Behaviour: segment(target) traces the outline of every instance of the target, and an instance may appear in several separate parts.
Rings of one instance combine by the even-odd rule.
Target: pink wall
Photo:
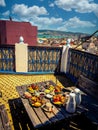
[[[0,23],[0,44],[8,44],[13,45],[18,42],[19,42],[19,37],[22,36],[24,37],[24,42],[27,43],[29,44],[27,45],[35,46],[37,43],[37,26],[33,26],[28,22],[21,22],[9,21],[5,21],[1,20]]]

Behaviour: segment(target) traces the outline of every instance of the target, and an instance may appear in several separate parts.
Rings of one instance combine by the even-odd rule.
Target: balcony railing
[[[62,48],[56,47],[57,48],[45,47],[28,47],[28,72],[53,72],[57,71],[55,72],[60,72],[60,62],[62,50]]]
[[[89,53],[77,50],[71,49],[70,48],[69,54],[70,52],[68,59],[69,60],[68,63],[68,69],[67,74],[74,82],[77,81],[78,77],[81,75],[83,75],[92,80],[97,81],[98,77],[98,55],[94,55]]]
[[[7,71],[11,72],[15,72],[15,50],[14,46],[10,46],[6,45],[8,46],[4,45],[0,45],[0,71],[2,72]]]
[[[60,47],[40,47],[36,46],[33,47],[29,46],[28,49],[28,73],[33,73],[37,74],[38,73],[60,73],[61,58],[62,54],[62,48]],[[66,74],[72,81],[76,82],[78,78],[80,75],[81,74],[85,75],[87,77],[92,80],[97,81],[98,75],[98,56],[96,55],[91,54],[86,52],[81,51],[72,49],[70,47],[68,57],[67,70]],[[0,72],[3,73],[16,73],[15,68],[15,46],[11,46],[7,45],[7,46],[4,45],[0,45]]]

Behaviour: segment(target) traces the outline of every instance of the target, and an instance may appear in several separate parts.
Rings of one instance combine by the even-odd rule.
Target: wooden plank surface
[[[33,109],[30,105],[27,99],[22,98],[23,95],[26,90],[27,86],[20,86],[16,88],[18,89],[17,90],[21,97],[21,99],[26,110],[32,123],[35,128],[37,128],[42,126],[42,124],[38,117]]]
[[[36,113],[36,114],[39,118],[43,125],[47,125],[51,123],[50,122],[48,118],[45,114],[40,107],[38,108],[33,108]]]
[[[0,114],[0,130],[4,130],[3,123],[2,125],[1,113]]]
[[[0,130],[12,130],[11,126],[10,125],[7,112],[4,105],[0,105],[0,121],[1,119],[0,126]]]
[[[57,110],[57,108],[54,104],[54,109],[53,113],[54,113],[58,120],[59,121],[64,119],[65,117],[64,116],[61,112],[61,110],[60,112],[58,108]]]
[[[24,103],[24,106],[29,116],[34,127],[34,128],[38,128],[42,126],[43,126],[43,125],[36,114],[32,108],[28,103]]]

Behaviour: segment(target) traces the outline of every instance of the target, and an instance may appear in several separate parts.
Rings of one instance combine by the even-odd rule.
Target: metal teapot
[[[81,96],[80,89],[76,88],[75,90],[74,88],[75,97],[77,107],[79,104],[80,106],[81,100]]]
[[[66,104],[66,111],[70,113],[74,113],[76,110],[76,106],[75,93],[71,92],[69,95],[69,98]]]

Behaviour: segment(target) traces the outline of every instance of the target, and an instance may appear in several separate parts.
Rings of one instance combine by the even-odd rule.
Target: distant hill
[[[63,31],[51,30],[38,30],[38,34],[39,33],[52,34],[75,34],[80,35],[80,34],[84,35],[88,35],[89,34],[77,32],[67,32]]]
[[[72,38],[75,37],[73,38],[77,37],[76,38],[84,36],[87,36],[89,34],[77,32],[67,32],[63,31],[51,30],[38,30],[38,37],[42,37],[43,36],[45,38],[57,37],[60,38],[64,38],[68,37],[66,38],[70,37]]]

